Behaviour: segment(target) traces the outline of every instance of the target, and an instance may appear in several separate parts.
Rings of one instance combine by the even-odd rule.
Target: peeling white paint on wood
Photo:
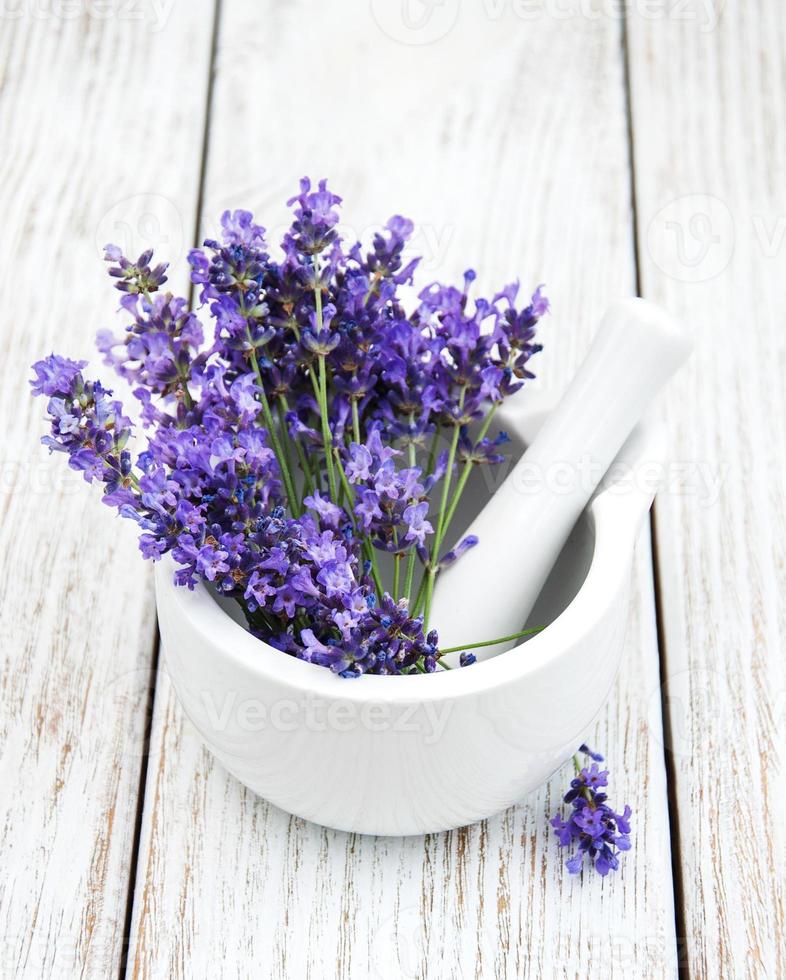
[[[121,959],[154,636],[152,601],[130,529],[110,515],[61,464],[36,447],[43,407],[27,396],[27,364],[52,349],[87,355],[95,328],[112,323],[116,303],[100,269],[100,246],[112,239],[182,257],[192,238],[213,6],[139,4],[142,19],[6,17],[0,37],[0,185],[2,297],[2,589],[0,974],[113,976]],[[680,839],[687,963],[697,977],[783,974],[784,860],[782,765],[784,724],[784,428],[782,331],[786,129],[777,94],[784,86],[784,13],[777,5],[725,2],[720,19],[631,17],[629,34],[642,291],[694,324],[699,350],[664,406],[673,437],[676,489],[659,498],[657,532]],[[278,5],[238,0],[223,7],[203,225],[211,233],[222,207],[251,206],[276,237],[285,219],[283,203],[301,174],[326,175],[345,197],[346,223],[363,234],[398,210],[416,219],[423,278],[459,275],[473,261],[486,287],[520,274],[526,288],[545,280],[555,310],[544,326],[539,385],[560,387],[577,365],[604,304],[633,290],[634,274],[620,22],[611,17],[521,20],[511,6],[438,5],[428,45],[374,0],[350,15],[336,3]],[[424,838],[374,840],[333,833],[289,817],[248,793],[207,756],[175,704],[164,671],[157,691],[133,910],[130,970],[140,976],[672,976],[676,959],[650,555],[646,535],[639,544],[628,648],[620,681],[594,736],[609,753],[615,799],[635,806],[635,847],[615,881],[567,877],[546,823],[570,774],[562,773],[518,807],[473,828]],[[171,279],[181,289],[187,273],[182,258]]]
[[[204,221],[210,231],[223,207],[250,207],[275,236],[286,219],[283,203],[302,173],[328,177],[345,199],[345,221],[359,233],[399,211],[414,218],[426,259],[422,276],[459,275],[470,260],[488,287],[521,275],[525,289],[546,281],[555,309],[542,330],[547,349],[537,368],[543,385],[564,385],[587,345],[597,317],[610,299],[633,292],[634,276],[623,72],[619,26],[610,20],[522,23],[509,12],[500,20],[463,8],[445,38],[420,47],[386,36],[372,19],[376,3],[349,16],[338,3],[273,5],[249,2],[225,4],[220,30]],[[636,846],[616,881],[570,879],[546,823],[570,776],[564,772],[519,806],[485,823],[448,834],[406,839],[364,838],[335,833],[290,817],[251,795],[208,756],[175,703],[164,671],[157,691],[131,940],[132,970],[137,977],[268,976],[280,977],[497,976],[663,977],[675,971],[675,939],[650,556],[646,534],[639,546],[631,623],[622,675],[594,737],[609,753],[615,798],[634,805]]]
[[[674,448],[676,492],[658,497],[657,540],[662,582],[667,683],[680,836],[680,867],[684,893],[685,959],[692,977],[786,976],[785,910],[786,806],[783,771],[786,736],[786,568],[784,561],[786,497],[786,418],[784,316],[786,302],[786,118],[786,11],[781,3],[728,1],[689,18],[669,18],[650,23],[634,15],[629,32],[643,293],[681,315],[696,335],[697,354],[673,385],[667,409]]]
[[[93,15],[84,8],[58,17],[56,5],[7,4],[0,31],[0,265],[2,281],[0,420],[2,428],[0,514],[0,595],[2,599],[0,702],[0,976],[108,977],[116,974],[121,960],[155,630],[151,588],[137,554],[133,530],[111,514],[60,457],[50,457],[37,441],[44,430],[45,401],[30,399],[29,364],[54,349],[75,358],[91,354],[95,330],[113,322],[118,296],[105,277],[101,246],[111,239],[140,250],[159,235],[181,250],[192,237],[211,23],[193,20],[182,5],[157,21],[152,4],[135,6],[139,19]],[[183,265],[173,277],[184,284]]]

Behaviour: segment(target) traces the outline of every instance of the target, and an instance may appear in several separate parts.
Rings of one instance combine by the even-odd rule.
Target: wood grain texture
[[[1,343],[3,384],[0,390],[2,493],[0,497],[0,594],[2,598],[0,693],[0,976],[115,976],[121,959],[155,632],[151,588],[136,551],[134,531],[110,513],[58,456],[49,458],[37,440],[44,431],[45,402],[29,398],[29,364],[54,349],[77,357],[90,354],[96,329],[113,322],[118,297],[105,280],[101,246],[111,239],[130,249],[168,242],[181,251],[192,236],[211,22],[192,19],[184,8],[145,2],[132,5],[83,5],[13,4],[4,6],[0,36],[0,267],[3,271]],[[182,265],[172,280],[185,283]]]
[[[247,1],[225,4],[220,30],[203,226],[211,233],[222,207],[250,207],[277,238],[286,217],[283,204],[301,174],[327,175],[346,199],[345,221],[361,234],[399,210],[417,220],[417,245],[426,255],[422,277],[459,275],[471,260],[488,287],[521,275],[526,288],[545,280],[555,309],[543,332],[548,349],[538,368],[546,385],[563,385],[586,348],[595,320],[609,299],[633,292],[634,272],[620,25],[609,19],[519,20],[508,6],[442,5],[458,17],[440,37],[419,45],[406,24],[389,20],[399,5],[373,2],[349,13],[338,2],[282,5]],[[278,977],[471,976],[660,977],[672,974],[675,962],[672,890],[650,558],[645,534],[638,552],[631,620],[622,678],[594,733],[613,766],[615,797],[636,807],[636,844],[616,882],[569,878],[546,823],[569,777],[565,772],[519,806],[487,822],[448,834],[406,839],[364,838],[331,832],[288,816],[250,794],[207,755],[173,699],[165,673],[157,689],[132,930],[131,966],[135,977],[273,976]]]
[[[677,458],[687,464],[671,493],[658,498],[657,533],[663,596],[668,695],[685,911],[685,958],[693,978],[786,976],[785,906],[786,792],[783,779],[786,738],[786,567],[784,560],[786,497],[786,404],[783,314],[786,303],[786,158],[786,11],[781,3],[728,1],[717,20],[703,15],[652,22],[633,16],[629,32],[643,291],[685,318],[696,338],[697,354],[676,382],[667,409]],[[711,490],[708,476],[721,487]]]

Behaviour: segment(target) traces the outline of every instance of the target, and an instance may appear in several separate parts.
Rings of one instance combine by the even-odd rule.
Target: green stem
[[[275,423],[264,388],[260,386],[260,396],[264,421],[268,430],[273,450],[281,470],[286,494],[293,516],[299,516],[299,501],[284,452],[278,437]],[[261,374],[257,368],[261,385]],[[256,356],[253,360],[256,364]]]
[[[445,513],[444,503],[440,511],[439,525],[432,556],[431,565],[427,577],[425,601],[424,624],[427,625],[433,591],[434,583],[438,568],[437,563],[439,552],[471,473],[473,462],[467,460],[458,481],[455,490]],[[497,402],[489,409],[477,436],[477,442],[485,438],[497,408]],[[449,481],[455,456],[455,444],[457,440],[457,431],[452,444],[448,462],[448,470],[445,477],[446,483],[443,489],[443,501],[445,488],[449,487]],[[463,393],[461,402],[463,405]]]
[[[183,395],[183,399],[186,406],[187,410],[192,410],[195,404],[187,386],[187,378],[182,375],[179,375],[180,379],[180,390]]]
[[[381,278],[381,274],[378,269],[374,274],[368,290],[363,299],[363,306],[365,306],[372,295]]]
[[[293,471],[292,456],[290,449],[291,440],[287,431],[285,419],[285,413],[279,400],[276,404],[276,413],[278,418],[279,430],[279,437],[282,448],[282,452],[288,469],[291,475]]]
[[[592,807],[594,809],[596,805],[589,787],[585,786],[581,792],[584,797]],[[574,769],[576,776],[580,776],[582,765],[581,761],[578,755],[574,755],[572,758]]]
[[[332,449],[333,445],[328,419],[325,356],[319,354],[319,400],[322,434],[326,460],[330,495],[332,500],[337,501],[337,488]]]
[[[378,599],[381,599],[384,593],[384,589],[379,571],[376,557],[373,546],[370,541],[364,538],[363,545],[367,557],[371,564],[371,572],[377,592]]]
[[[313,492],[314,488],[311,470],[303,447],[298,439],[292,439],[288,437],[288,441],[294,445],[298,460],[299,465],[304,477],[304,497]],[[285,418],[290,409],[286,396],[280,395],[278,401],[278,409],[280,422],[282,431],[286,432],[286,423]]]
[[[287,497],[293,516],[299,516],[299,503],[287,462],[280,443],[265,390],[263,381],[252,339],[250,329],[247,325],[246,330],[248,339],[251,346],[251,360],[259,388],[262,413],[272,446],[275,455],[281,471]]]
[[[375,583],[379,599],[381,599],[384,592],[379,571],[377,560],[373,546],[368,538],[364,536],[363,541],[363,547],[367,557],[371,564],[372,577]],[[355,520],[353,511],[354,503],[354,490],[349,482],[337,449],[334,450],[336,463],[342,488],[348,498],[350,518],[355,526]]]
[[[408,446],[408,460],[410,468],[416,466],[416,448],[414,443],[412,440],[412,430],[414,426],[414,413],[410,412],[408,418],[410,430],[409,436],[411,437]]]
[[[411,608],[412,600],[411,595],[412,591],[414,576],[416,553],[414,545],[408,553],[405,578],[404,593]]]
[[[415,618],[418,614],[425,596],[428,579],[427,573],[424,573],[416,596],[411,615]]]
[[[426,470],[424,476],[429,476],[433,473],[436,461],[438,447],[440,435],[440,427],[437,423],[432,439]]]
[[[319,402],[319,385],[317,376],[312,363],[308,363],[308,371],[315,397]],[[292,323],[292,329],[297,341],[300,342],[301,336],[300,331],[295,323]],[[321,293],[319,303],[321,310]]]
[[[456,421],[448,455],[447,468],[445,473],[439,512],[430,565],[428,570],[424,610],[424,628],[427,628],[439,553],[444,535],[446,511],[452,479],[452,470],[454,465],[460,432],[460,425]],[[462,388],[459,400],[459,408],[463,408],[466,388]]]
[[[472,471],[472,463],[467,461],[457,483],[453,496],[449,505],[445,523],[445,530],[446,532],[452,521],[457,507]]]
[[[469,477],[471,475],[473,463],[468,460],[465,464],[450,503],[445,521],[444,530],[446,532],[455,514],[455,512]],[[480,442],[486,436],[497,407],[498,403],[494,403],[487,414],[479,431],[476,442]]]
[[[352,407],[352,420],[354,441],[359,444],[361,440],[360,437],[359,414],[358,408],[357,399],[353,398],[351,403]]]
[[[354,492],[352,487],[348,480],[347,476],[339,455],[337,447],[334,451],[336,464],[339,474],[340,481],[349,501],[350,507],[350,514],[354,524],[354,515],[351,510],[354,504]]]
[[[455,427],[449,450],[446,472],[444,478],[436,531],[432,555],[432,560],[436,561],[444,532],[444,525],[452,477],[452,473],[460,434],[460,427],[457,423]]]
[[[332,449],[332,436],[329,425],[327,405],[327,389],[325,355],[319,354],[318,394],[323,442],[327,468],[330,497],[335,503],[338,499],[337,488]],[[323,313],[321,288],[318,281],[314,288],[317,327],[320,335],[323,329]],[[313,258],[315,273],[318,279],[318,264],[316,254]]]
[[[412,599],[411,595],[414,577],[416,554],[416,549],[414,543],[408,552],[407,559],[405,577],[404,590],[403,594],[407,599],[408,603],[411,607]],[[417,456],[416,447],[411,440],[408,447],[408,457],[410,468],[416,465]],[[414,413],[409,413],[410,435],[411,437],[411,430],[414,425]]]
[[[497,645],[530,635],[538,633],[544,629],[543,626],[523,630],[512,634],[491,640],[478,642],[442,649],[439,652],[441,656],[456,652],[462,652],[474,649]]]
[[[400,571],[401,554],[395,554],[394,559],[393,590],[393,598],[397,601],[399,597]]]

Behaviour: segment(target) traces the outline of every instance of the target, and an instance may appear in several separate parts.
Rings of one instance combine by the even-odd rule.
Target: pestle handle
[[[442,648],[508,635],[521,629],[578,517],[651,400],[690,354],[693,346],[686,332],[664,310],[644,299],[632,298],[615,302],[605,314],[588,353],[562,399],[504,482],[463,535],[477,535],[479,544],[438,575],[429,621],[438,631]],[[506,649],[499,646],[480,653],[487,658]]]

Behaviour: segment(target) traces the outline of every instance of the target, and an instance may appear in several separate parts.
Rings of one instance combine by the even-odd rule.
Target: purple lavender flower
[[[510,441],[508,434],[502,430],[492,439],[485,437],[473,443],[466,430],[462,430],[459,437],[457,448],[457,456],[460,461],[474,465],[495,465],[504,461],[505,455],[498,450]]]
[[[197,318],[187,307],[187,300],[167,294],[157,294],[149,301],[132,293],[125,297],[120,305],[134,317],[134,322],[126,328],[126,335],[117,340],[109,330],[101,330],[97,336],[97,348],[105,355],[104,361],[130,382],[139,384],[153,393],[167,397],[178,394],[190,402],[188,383],[193,367],[193,362],[203,342],[202,327]]]
[[[465,552],[478,544],[479,540],[477,536],[473,535],[468,535],[462,539],[456,547],[445,553],[440,560],[440,567],[444,568],[448,567],[460,558]]]
[[[35,373],[35,378],[30,381],[33,395],[58,396],[62,398],[68,397],[74,389],[74,383],[83,368],[88,365],[86,361],[75,361],[53,354],[48,357],[35,363],[32,368]]]
[[[424,636],[422,620],[410,618],[405,603],[396,603],[386,592],[378,602],[357,555],[357,542],[307,516],[300,520],[286,520],[278,514],[258,521],[251,539],[254,547],[253,571],[245,584],[239,574],[217,580],[222,591],[231,594],[244,587],[252,630],[287,653],[328,667],[345,677],[367,673],[405,673],[415,670],[434,671],[437,667],[437,635]]]
[[[121,292],[133,294],[143,294],[147,295],[156,291],[167,279],[165,274],[168,264],[163,263],[151,268],[150,264],[153,254],[152,250],[148,250],[141,254],[136,261],[132,262],[124,256],[121,250],[118,246],[110,244],[105,247],[105,260],[110,264],[109,275],[117,279],[116,288]]]
[[[275,255],[251,213],[240,209],[222,214],[220,237],[189,253],[192,282],[197,286],[201,313],[183,299],[160,291],[168,268],[147,251],[133,261],[111,244],[104,255],[130,321],[122,333],[100,332],[97,344],[106,362],[133,385],[147,444],[132,457],[131,424],[121,405],[100,383],[83,378],[85,363],[52,355],[34,365],[33,393],[47,397],[50,431],[43,442],[103,489],[103,500],[139,526],[140,551],[154,561],[169,552],[177,565],[176,583],[192,588],[200,581],[241,604],[252,632],[288,654],[325,666],[342,676],[438,670],[438,639],[420,614],[416,564],[423,566],[423,582],[478,542],[469,538],[441,558],[428,550],[439,522],[429,508],[432,491],[475,465],[494,465],[503,459],[504,434],[487,433],[490,408],[518,388],[529,373],[537,322],[549,307],[539,288],[523,310],[516,309],[517,283],[488,299],[468,299],[475,274],[468,270],[460,286],[433,284],[422,291],[416,310],[405,309],[399,287],[412,282],[418,259],[406,255],[414,224],[397,214],[364,246],[344,247],[338,230],[340,198],[322,180],[315,186],[305,177],[290,203],[294,217]],[[376,563],[378,549],[394,555],[393,595],[386,591]],[[471,424],[485,418],[482,434],[475,434]]]
[[[618,852],[630,850],[630,824],[631,808],[626,805],[622,813],[615,812],[606,802],[608,796],[600,790],[608,785],[608,771],[600,769],[598,764],[604,757],[582,745],[579,751],[594,760],[589,767],[582,768],[577,756],[573,758],[577,776],[571,781],[571,788],[564,798],[564,802],[572,804],[572,810],[566,820],[558,813],[550,821],[561,846],[577,845],[576,853],[565,862],[570,873],[578,874],[581,870],[586,855],[591,866],[603,876],[619,867]]]
[[[97,382],[85,383],[81,373],[84,362],[74,362],[53,355],[33,365],[36,377],[31,383],[34,393],[49,395],[48,410],[51,423],[50,434],[41,440],[50,450],[67,453],[72,468],[82,472],[87,483],[96,480],[106,483],[114,493],[121,487],[128,492],[134,480],[130,473],[130,455],[125,448],[131,431],[129,419],[123,415],[121,403],[111,398],[112,393]],[[130,495],[117,493],[117,499],[130,504]]]
[[[322,525],[332,529],[338,529],[341,524],[346,522],[347,518],[343,510],[327,498],[323,497],[319,491],[315,491],[315,493],[305,498],[304,501],[305,506],[314,511],[317,515]]]
[[[411,283],[415,269],[420,262],[420,258],[414,258],[402,269],[402,254],[414,230],[414,224],[408,219],[397,214],[389,219],[383,232],[374,235],[371,251],[362,259],[361,254],[361,246],[358,242],[350,252],[351,256],[369,276],[369,289],[372,293],[377,289],[380,280],[390,280],[397,285]]]
[[[222,214],[221,223],[224,235],[224,239],[227,244],[254,247],[264,247],[264,241],[265,229],[254,222],[252,213],[244,210],[238,210],[231,212],[227,210]]]
[[[296,216],[292,228],[285,242],[291,245],[295,252],[307,255],[314,255],[324,251],[337,237],[335,227],[340,217],[335,209],[342,199],[328,190],[326,180],[320,180],[317,191],[311,190],[311,180],[307,177],[303,177],[300,184],[300,194],[293,197],[287,202],[290,207],[294,206]]]
[[[348,457],[345,468],[346,474],[351,483],[358,483],[369,480],[371,476],[371,470],[374,460],[371,450],[367,446],[356,443],[352,443],[349,448]]]
[[[427,519],[429,508],[427,493],[433,483],[432,478],[422,481],[422,470],[418,467],[397,468],[396,460],[401,453],[382,443],[379,425],[375,424],[365,444],[351,443],[346,454],[345,471],[348,480],[356,489],[354,514],[361,528],[377,548],[399,555],[405,554],[413,543],[423,547],[427,535],[433,534],[433,527]]]
[[[423,546],[427,535],[433,533],[433,527],[426,518],[429,508],[428,500],[409,505],[403,512],[403,521],[407,528],[405,536],[405,542],[415,542]]]

